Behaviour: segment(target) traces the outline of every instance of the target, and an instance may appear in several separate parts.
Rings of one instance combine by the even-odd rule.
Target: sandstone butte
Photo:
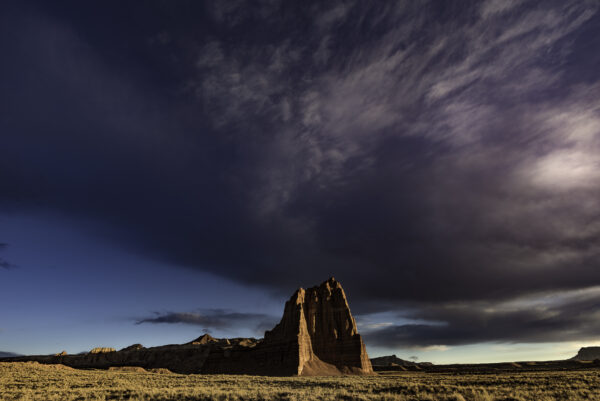
[[[61,364],[76,368],[97,368],[106,369],[112,367],[135,366],[147,369],[165,368],[178,373],[275,375],[273,376],[340,375],[344,374],[359,375],[372,374],[373,370],[364,345],[351,312],[342,285],[332,277],[318,286],[307,289],[299,288],[286,303],[281,321],[271,330],[265,333],[264,339],[244,338],[218,339],[206,334],[191,342],[184,344],[145,348],[138,344],[116,351],[110,348],[98,348],[87,354],[71,355],[28,356],[0,359],[4,361],[36,361],[42,363]]]

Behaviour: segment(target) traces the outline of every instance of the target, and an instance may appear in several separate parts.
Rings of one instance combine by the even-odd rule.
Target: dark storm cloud
[[[505,302],[528,294],[572,290],[600,284],[600,77],[597,67],[600,42],[598,4],[592,1],[509,2],[495,0],[482,2],[335,2],[319,3],[262,1],[252,7],[236,2],[120,2],[98,8],[80,3],[24,3],[1,14],[0,37],[5,62],[0,67],[0,99],[4,157],[0,161],[0,204],[7,208],[56,210],[101,222],[107,238],[152,257],[283,292],[314,284],[333,274],[343,282],[355,312],[377,312],[440,302]],[[451,311],[441,310],[438,319],[449,322],[446,330],[461,329],[442,315]],[[513,338],[521,338],[520,327],[512,326]]]
[[[388,347],[424,347],[444,345],[461,345],[488,342],[526,343],[535,342],[587,341],[597,339],[600,334],[599,312],[600,300],[600,288],[596,288],[549,295],[537,298],[532,297],[503,303],[473,303],[449,304],[422,308],[417,313],[418,317],[430,321],[423,323],[415,323],[400,325],[387,325],[381,329],[367,330],[365,339],[369,345]]]
[[[242,327],[260,332],[272,328],[276,323],[276,319],[269,315],[254,313],[243,313],[218,309],[208,309],[190,313],[179,313],[175,312],[163,313],[155,312],[154,316],[136,320],[135,324],[152,323],[167,323],[171,324],[178,323],[188,324],[201,326],[206,329],[228,330]]]

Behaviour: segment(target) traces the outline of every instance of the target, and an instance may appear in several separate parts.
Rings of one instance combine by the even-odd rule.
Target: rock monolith
[[[279,350],[285,362],[283,367],[286,373],[291,375],[368,374],[373,372],[363,341],[357,330],[356,323],[352,315],[342,286],[333,277],[320,285],[306,290],[300,287],[286,303],[283,316],[280,323],[265,333],[264,344]]]

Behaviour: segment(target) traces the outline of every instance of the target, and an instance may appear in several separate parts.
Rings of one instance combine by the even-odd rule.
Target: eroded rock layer
[[[361,337],[358,333],[355,321],[351,314],[344,291],[340,283],[333,278],[316,287],[306,289],[299,289],[286,304],[281,322],[273,329],[265,333],[264,342],[281,347],[282,351],[291,355],[284,360],[288,361],[290,374],[304,375],[325,373],[330,374],[340,373],[347,374],[367,374],[372,372],[371,364]]]
[[[250,338],[216,339],[207,334],[189,343],[146,348],[138,344],[116,351],[111,348],[97,348],[86,354],[70,355],[31,356],[3,359],[13,361],[36,361],[42,363],[56,363],[78,368],[107,368],[119,366],[137,366],[147,369],[165,368],[178,373],[285,375],[316,375],[369,374],[373,372],[362,338],[358,333],[355,321],[351,314],[345,294],[340,283],[332,278],[320,285],[306,290],[299,288],[285,305],[282,320],[271,330],[266,332],[263,340]]]

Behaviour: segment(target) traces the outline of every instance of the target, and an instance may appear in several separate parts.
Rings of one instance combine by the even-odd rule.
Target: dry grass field
[[[0,363],[0,400],[244,400],[409,400],[502,401],[600,400],[600,370],[593,368],[585,370],[561,372],[557,371],[490,374],[456,374],[413,372],[398,372],[382,373],[376,376],[316,377],[296,377],[290,378],[218,375],[186,375],[174,374],[167,371],[147,372],[140,368],[130,368],[126,370],[76,370],[60,365],[43,365],[33,362],[20,363]]]

